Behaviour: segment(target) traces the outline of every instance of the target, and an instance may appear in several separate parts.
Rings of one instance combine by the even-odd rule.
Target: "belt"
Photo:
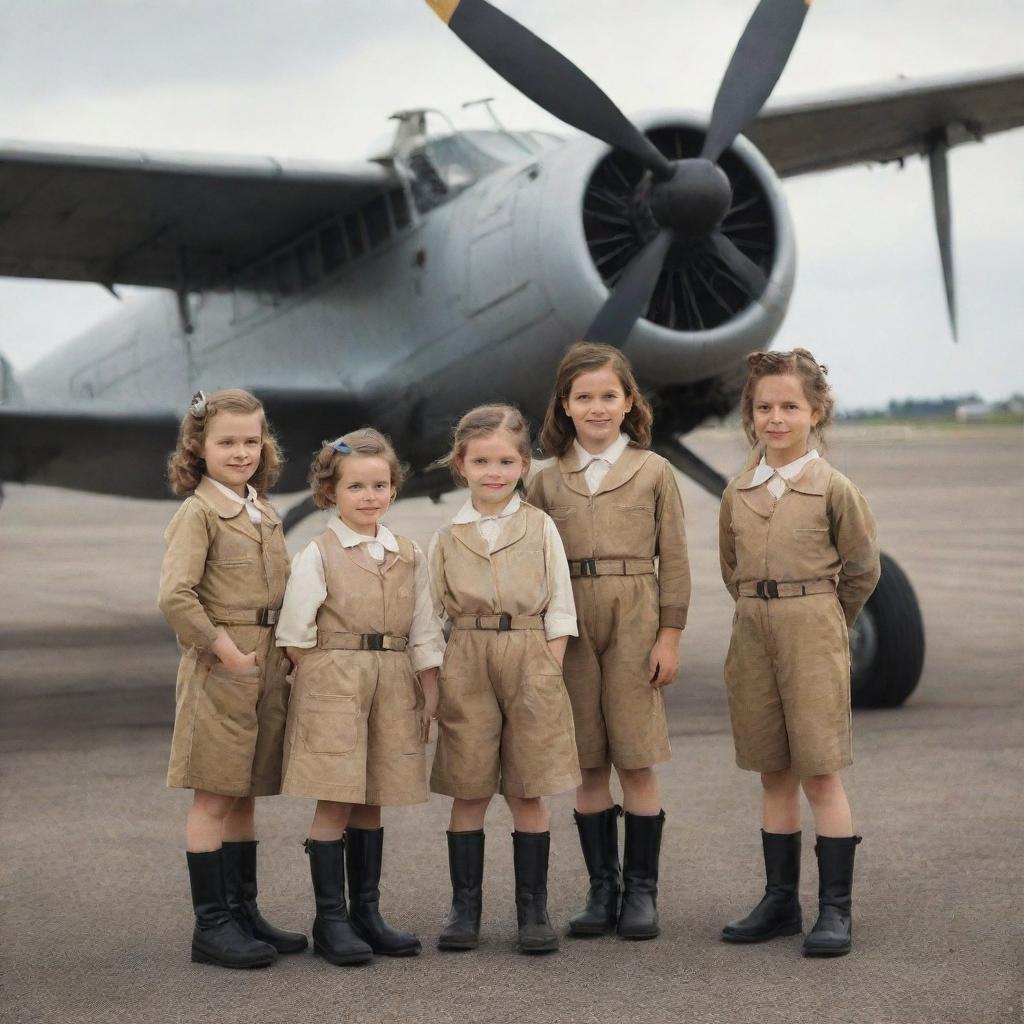
[[[320,649],[333,650],[366,651],[387,651],[402,652],[407,649],[408,637],[377,633],[360,634],[344,632],[319,632],[317,645]]]
[[[513,616],[507,613],[478,616],[460,615],[453,619],[454,628],[469,630],[494,630],[498,631],[521,630],[542,630],[544,626],[543,616]]]
[[[570,575],[572,578],[602,576],[628,576],[654,574],[654,559],[582,559],[584,560],[569,560]]]
[[[261,608],[257,609],[233,609],[225,610],[223,614],[211,615],[212,621],[218,625],[245,625],[272,626],[277,623],[280,612],[279,608]]]
[[[835,581],[831,579],[820,579],[816,580],[787,582],[779,582],[775,580],[764,580],[741,583],[738,588],[740,596],[758,598],[766,600],[771,599],[793,597],[835,592],[836,588]]]

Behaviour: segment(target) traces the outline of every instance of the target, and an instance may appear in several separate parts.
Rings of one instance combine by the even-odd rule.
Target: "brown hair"
[[[646,448],[650,445],[653,415],[650,405],[640,391],[628,359],[617,349],[608,344],[576,343],[567,351],[558,367],[555,385],[545,417],[540,436],[541,447],[548,456],[562,456],[569,450],[576,435],[574,424],[564,410],[563,402],[568,399],[574,379],[582,374],[610,367],[618,378],[626,397],[632,399],[632,407],[623,420],[622,427],[636,447]]]
[[[475,407],[463,415],[454,429],[451,450],[430,467],[447,466],[458,486],[467,486],[467,481],[456,466],[456,460],[464,459],[468,445],[473,439],[489,436],[500,430],[506,430],[515,437],[518,451],[524,461],[524,478],[531,464],[530,428],[520,410],[514,406],[505,404],[492,404]]]
[[[170,488],[174,494],[181,495],[194,492],[206,470],[203,452],[207,428],[212,418],[222,411],[244,414],[259,413],[261,420],[262,449],[259,466],[248,482],[261,496],[273,487],[280,474],[283,458],[277,442],[270,428],[262,405],[256,397],[244,389],[229,388],[215,391],[206,396],[201,391],[197,394],[180,424],[177,447],[168,460],[167,471]]]
[[[333,492],[339,479],[345,460],[354,457],[380,457],[388,463],[392,488],[396,497],[406,477],[406,467],[401,463],[389,438],[375,429],[364,427],[340,436],[335,442],[325,442],[314,458],[307,478],[312,490],[313,501],[319,509],[326,509],[334,505]],[[338,442],[342,442],[352,450],[346,453],[335,450],[331,445]]]
[[[753,425],[753,403],[756,386],[761,379],[768,376],[793,375],[800,380],[804,395],[812,409],[819,413],[819,420],[812,430],[824,447],[824,428],[832,422],[834,406],[833,396],[827,378],[827,366],[818,363],[811,352],[801,347],[790,351],[766,352],[753,352],[748,357],[748,374],[740,399],[741,420],[746,436],[752,445],[758,444]]]

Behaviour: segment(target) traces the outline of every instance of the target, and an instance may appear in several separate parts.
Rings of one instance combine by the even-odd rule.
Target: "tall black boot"
[[[444,950],[463,950],[474,949],[478,946],[482,904],[482,888],[485,836],[482,830],[464,832],[447,832],[450,875],[453,890],[452,905],[443,929],[437,941],[438,948]]]
[[[590,879],[590,888],[585,909],[569,918],[569,934],[573,936],[591,936],[614,933],[618,918],[620,887],[620,869],[617,820],[622,811],[617,805],[603,811],[584,814],[574,811],[574,818],[579,833],[580,843]]]
[[[550,832],[534,833],[517,831],[512,833],[513,843],[516,902],[519,951],[525,953],[551,952],[559,948],[559,938],[552,927],[547,910],[547,886],[550,840]]]
[[[297,953],[307,948],[308,942],[306,936],[301,933],[285,931],[274,926],[264,919],[257,904],[257,840],[238,842],[224,842],[222,846],[223,852],[225,887],[227,904],[232,916],[246,934],[271,945],[281,954]]]
[[[191,961],[231,968],[248,968],[269,966],[278,956],[273,947],[246,934],[230,914],[225,897],[222,850],[209,852],[186,852],[195,921],[191,952]]]
[[[344,840],[322,841],[307,839],[304,844],[309,860],[316,907],[316,914],[312,930],[314,951],[332,964],[341,965],[365,963],[372,959],[373,951],[354,931],[348,916],[344,894]]]
[[[655,938],[661,932],[658,924],[657,901],[660,849],[665,813],[663,809],[656,815],[636,815],[625,812],[624,872],[624,889],[618,923],[618,933],[623,939],[640,940]]]
[[[799,899],[799,887],[801,844],[801,832],[786,834],[769,833],[762,829],[761,833],[766,877],[765,894],[757,906],[744,918],[731,922],[724,927],[721,934],[723,940],[736,943],[764,941],[779,936],[799,934],[802,927],[802,914]]]
[[[383,828],[361,829],[350,826],[346,830],[346,857],[349,891],[349,912],[352,925],[358,935],[371,946],[374,953],[391,956],[412,956],[421,953],[421,944],[414,934],[394,929],[382,919],[379,909],[383,845]]]
[[[849,952],[852,944],[852,884],[856,846],[862,842],[861,836],[839,837],[817,836],[815,849],[819,874],[819,915],[813,929],[804,939],[803,952],[805,956],[839,956]]]

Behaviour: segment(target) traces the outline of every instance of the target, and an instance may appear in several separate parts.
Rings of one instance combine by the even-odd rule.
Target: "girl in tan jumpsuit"
[[[756,942],[801,931],[802,918],[798,895],[800,855],[800,789],[807,797],[814,812],[819,879],[819,916],[803,944],[804,955],[836,956],[851,949],[851,892],[855,848],[862,840],[853,833],[851,812],[838,772],[852,761],[848,630],[872,592],[880,574],[874,519],[864,498],[853,484],[820,457],[809,441],[831,421],[833,401],[824,370],[805,349],[790,352],[754,353],[749,358],[749,375],[741,397],[741,416],[749,440],[756,445],[755,461],[725,489],[720,513],[720,551],[723,580],[737,604],[725,673],[738,767],[759,772],[763,787],[762,841],[767,880],[764,898],[748,916],[725,926],[721,937],[730,942]]]
[[[453,627],[441,668],[438,743],[431,778],[431,790],[453,797],[448,843],[453,896],[451,911],[437,945],[443,949],[474,949],[479,938],[485,814],[492,796],[500,789],[512,811],[519,949],[525,953],[553,951],[559,946],[546,909],[550,838],[548,813],[542,798],[577,786],[580,780],[570,704],[563,684],[561,662],[567,638],[577,632],[568,568],[557,530],[547,515],[520,500],[516,489],[530,464],[530,429],[517,409],[497,404],[471,410],[458,424],[448,462],[457,481],[469,487],[470,497],[451,524],[438,532],[431,543],[430,562],[435,605]]]
[[[690,584],[682,503],[670,465],[648,449],[653,415],[620,351],[607,345],[577,344],[561,361],[541,437],[545,452],[558,458],[531,481],[529,499],[555,519],[568,555],[579,622],[579,638],[568,642],[564,674],[572,703],[583,781],[577,792],[575,818],[591,885],[585,909],[570,919],[570,935],[585,936],[614,932],[627,939],[648,939],[657,936],[657,879],[664,813],[653,765],[671,757],[662,690],[677,674],[679,638],[686,621]],[[625,809],[624,890],[621,907],[617,823],[621,808],[614,804],[609,785],[613,764],[622,786]]]
[[[175,721],[167,785],[195,790],[186,828],[187,858],[196,921],[192,941],[192,960],[228,967],[266,966],[280,953],[298,952],[307,946],[305,935],[278,930],[262,918],[257,903],[254,797],[279,793],[281,754],[287,707],[286,660],[274,644],[274,628],[289,572],[281,522],[264,495],[279,474],[280,455],[258,399],[237,388],[196,395],[181,424],[178,445],[169,462],[169,480],[175,494],[190,494],[167,527],[158,605],[177,634],[182,654],[177,680]]]
[[[388,926],[379,912],[383,843],[380,807],[423,803],[427,798],[424,747],[437,698],[436,680],[444,645],[440,623],[433,611],[426,560],[414,542],[392,534],[380,520],[398,493],[404,471],[388,439],[369,427],[324,443],[309,472],[316,505],[336,508],[325,530],[295,557],[276,638],[297,665],[286,730],[282,792],[318,800],[306,844],[316,904],[313,938],[315,951],[335,965],[365,962],[374,955],[409,956],[421,952],[417,936]],[[345,902],[343,862],[347,864],[349,902]]]

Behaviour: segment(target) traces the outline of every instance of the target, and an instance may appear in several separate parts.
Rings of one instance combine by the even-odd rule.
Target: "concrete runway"
[[[846,779],[863,844],[858,851],[854,954],[836,961],[803,960],[797,936],[747,948],[718,942],[718,928],[756,903],[760,888],[757,778],[734,768],[721,673],[732,611],[717,574],[717,502],[684,480],[695,588],[680,681],[668,691],[675,759],[661,771],[667,811],[660,904],[663,933],[657,942],[564,941],[560,954],[529,959],[514,953],[510,818],[497,802],[490,813],[482,948],[474,954],[441,954],[432,946],[447,907],[446,800],[386,814],[385,912],[424,939],[421,958],[346,969],[300,954],[260,972],[231,972],[189,963],[191,916],[181,834],[190,794],[164,789],[177,652],[154,603],[164,526],[175,506],[10,486],[0,516],[0,749],[3,755],[0,849],[0,1020],[16,1022],[201,1021],[654,1022],[1005,1022],[1021,1020],[1021,684],[1024,655],[1024,449],[1019,429],[963,429],[843,428],[833,432],[832,459],[868,494],[878,518],[883,547],[904,566],[922,601],[929,647],[924,679],[906,707],[855,715],[856,761]],[[310,802],[281,798],[260,802],[262,907],[283,926],[308,929],[312,916],[308,869],[300,846],[312,810]],[[571,819],[571,795],[552,799],[551,902],[555,923],[564,923],[583,893],[582,865]],[[439,507],[419,499],[398,504],[388,522],[425,545],[433,528],[457,509],[461,495],[449,495]],[[692,437],[695,449],[720,468],[739,465],[733,433],[709,430]],[[813,921],[816,881],[808,816],[802,886],[805,917]],[[292,546],[316,531],[308,521]]]

